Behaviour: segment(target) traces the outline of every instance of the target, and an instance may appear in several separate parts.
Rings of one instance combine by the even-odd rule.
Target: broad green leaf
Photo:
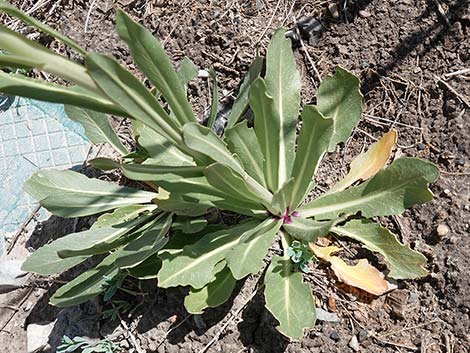
[[[189,201],[177,198],[170,198],[163,200],[157,200],[158,207],[163,210],[169,212],[173,212],[178,215],[185,216],[190,216],[195,217],[203,215],[207,213],[209,208],[211,208],[210,204]]]
[[[146,150],[150,158],[143,163],[148,164],[156,164],[166,166],[173,166],[194,165],[194,161],[191,157],[184,153],[177,147],[168,141],[165,137],[153,130],[146,127],[144,124],[137,122],[133,124],[134,132],[137,137],[138,144]]]
[[[263,66],[264,61],[262,57],[257,56],[250,68],[241,85],[237,96],[232,106],[227,122],[226,129],[231,129],[241,118],[243,114],[247,108],[249,104],[249,97],[251,86],[256,79],[260,76]]]
[[[291,223],[285,223],[283,227],[287,232],[291,236],[298,240],[311,242],[315,242],[318,237],[322,237],[327,235],[330,229],[335,222],[334,220],[328,221],[318,221],[310,219],[298,217],[291,217]]]
[[[189,58],[185,56],[181,62],[180,67],[177,73],[183,85],[185,85],[189,82],[196,78],[198,74],[198,69],[197,67]]]
[[[331,253],[339,251],[342,249],[335,246],[321,247],[311,244],[311,249],[315,255],[317,257],[329,262],[337,278],[348,285],[360,288],[372,294],[379,296],[383,294],[389,290],[389,283],[384,279],[384,275],[369,263],[367,259],[360,259],[356,265],[349,265],[342,259],[336,256],[331,256]]]
[[[121,165],[120,163],[113,160],[109,158],[99,157],[95,158],[94,158],[87,161],[88,164],[93,166],[104,171],[109,171],[117,169],[119,169]]]
[[[209,307],[216,307],[224,303],[229,299],[236,284],[236,281],[228,267],[224,267],[223,270],[215,274],[215,279],[201,289],[190,289],[190,293],[185,297],[184,304],[187,311],[191,314],[202,314],[204,310]]]
[[[99,96],[92,92],[76,86],[72,87],[66,87],[29,78],[22,75],[12,74],[8,74],[0,71],[0,92],[11,95],[15,95],[45,101],[55,103],[69,104],[95,110],[106,113],[114,114],[122,116],[127,116],[122,110],[113,103],[106,99]]]
[[[229,149],[232,153],[236,154],[242,163],[245,171],[259,183],[264,187],[266,187],[266,182],[264,177],[263,168],[264,158],[254,130],[247,127],[247,121],[243,121],[229,129],[225,129],[225,140],[227,143]]]
[[[282,185],[290,178],[294,161],[296,130],[300,105],[300,96],[301,82],[300,75],[297,69],[295,59],[291,45],[291,41],[285,37],[285,28],[279,28],[275,33],[271,40],[267,50],[266,61],[266,74],[265,79],[267,90],[272,98],[274,104],[274,108],[277,114],[271,117],[270,123],[273,124],[277,134],[276,140],[270,143],[279,142],[279,145],[275,145],[279,159],[278,169],[278,186]]]
[[[145,164],[127,163],[129,164],[121,164],[121,169],[124,175],[132,180],[149,181],[157,181],[164,180],[167,178],[171,179],[178,178],[195,178],[203,176],[204,167],[194,166],[172,166]]]
[[[360,154],[353,159],[350,165],[350,172],[332,188],[327,192],[330,193],[338,192],[345,189],[357,181],[361,180],[365,180],[373,176],[384,167],[389,159],[393,149],[397,140],[397,131],[392,130],[385,134],[384,134],[380,140],[372,144],[366,152]]]
[[[213,270],[216,264],[222,260],[230,249],[237,245],[242,235],[247,231],[256,226],[259,222],[254,220],[249,222],[238,225],[213,233],[209,233],[192,245],[185,246],[181,253],[173,253],[163,252],[159,255],[162,260],[162,267],[158,275],[159,283],[160,287],[165,288],[183,285],[189,285],[198,290],[214,280]]]
[[[362,242],[367,249],[377,252],[383,255],[390,267],[390,271],[389,276],[396,279],[411,279],[426,276],[427,272],[424,267],[427,261],[425,256],[418,252],[410,249],[409,247],[399,242],[395,235],[379,224],[366,220],[352,220],[342,226],[334,226],[331,231],[339,235],[348,237],[356,240]]]
[[[114,60],[106,56],[96,53],[90,53],[86,58],[86,66],[90,75],[99,87],[107,94],[109,98],[123,110],[127,112],[129,116],[144,123],[147,127],[153,129],[167,138],[176,145],[182,145],[181,130],[178,122],[172,119],[160,105],[157,100],[138,79]]]
[[[145,213],[150,211],[154,211],[157,207],[157,205],[129,205],[131,206],[126,206],[115,209],[113,212],[102,214],[92,225],[91,229],[116,226],[121,224],[126,223]]]
[[[16,7],[11,5],[5,1],[0,1],[0,12],[5,12],[11,16],[15,17],[28,24],[57,39],[61,41],[65,44],[72,48],[82,55],[86,55],[87,53],[80,45],[68,37],[55,30],[51,27],[43,23],[28,15]]]
[[[159,221],[143,232],[140,236],[132,240],[121,249],[119,257],[114,261],[119,268],[126,268],[133,267],[141,263],[151,256],[157,253],[168,241],[168,234],[172,221],[172,214],[163,214]]]
[[[293,168],[292,174],[295,178],[294,184],[292,188],[292,209],[296,209],[301,204],[313,178],[324,153],[327,149],[331,137],[333,121],[330,119],[325,119],[315,106],[310,106],[306,105],[302,112],[302,128],[298,140],[298,145]]]
[[[204,173],[209,183],[217,189],[236,199],[242,200],[246,200],[265,205],[270,203],[270,195],[267,195],[267,192],[261,193],[244,179],[238,175],[231,169],[220,163],[215,163],[204,169]]]
[[[76,217],[90,215],[125,206],[141,203],[149,203],[159,195],[157,194],[116,185],[112,183],[94,179],[90,179],[79,173],[71,171],[45,170],[41,170],[33,175],[28,181],[26,181],[23,187],[26,192],[35,198],[52,213],[64,217]]]
[[[360,91],[360,83],[358,78],[351,73],[341,67],[337,67],[335,75],[326,77],[320,85],[317,95],[317,107],[324,117],[333,120],[333,131],[328,148],[328,152],[333,152],[337,144],[341,142],[345,142],[349,137],[353,129],[357,124],[361,118],[362,112],[362,97]]]
[[[185,89],[168,56],[158,40],[145,28],[133,20],[125,13],[118,8],[116,15],[117,29],[120,37],[128,46],[132,56],[137,65],[162,95],[168,103],[177,120],[183,125],[188,122],[194,122],[196,119],[187,98]]]
[[[130,275],[136,278],[143,280],[152,279],[156,278],[159,271],[161,267],[161,259],[155,254],[154,254],[141,263],[131,268],[127,269]]]
[[[141,230],[138,227],[147,221],[150,221],[150,216],[141,216],[130,221],[109,227],[100,227],[80,232],[70,234],[66,236],[71,241],[64,248],[57,251],[60,258],[65,258],[78,256],[95,255],[105,253],[110,251],[116,248],[136,237],[136,233]],[[147,224],[142,227],[147,229]]]
[[[220,163],[232,169],[241,175],[246,174],[239,162],[228,149],[227,146],[222,139],[217,136],[212,130],[197,123],[188,123],[183,128],[184,142],[189,148],[206,156],[212,160]]]
[[[280,324],[277,328],[282,334],[293,339],[299,339],[303,337],[305,329],[313,327],[316,320],[316,312],[313,297],[309,285],[303,281],[301,272],[292,272],[292,264],[289,258],[277,256],[273,256],[265,276],[265,289],[264,293],[267,308],[279,322]]]
[[[212,67],[209,71],[209,74],[211,78],[213,83],[212,87],[211,98],[210,114],[209,119],[207,125],[209,129],[214,130],[214,127],[217,115],[218,109],[218,89],[217,78],[215,70]]]
[[[110,123],[107,116],[105,114],[77,107],[66,105],[65,107],[65,111],[68,117],[72,120],[80,123],[84,127],[86,135],[91,142],[95,144],[104,143],[108,143],[118,152],[122,155],[126,155],[129,153],[126,148],[122,143]]]
[[[105,284],[107,278],[112,278],[118,274],[119,270],[115,264],[115,260],[119,257],[120,251],[118,250],[105,258],[102,262],[95,267],[83,273],[57,290],[50,300],[50,304],[59,307],[66,307],[80,304],[98,295],[104,291],[103,285]]]
[[[22,270],[24,271],[31,272],[46,276],[63,272],[81,263],[91,256],[81,256],[63,259],[59,257],[57,252],[65,248],[70,244],[71,238],[65,236],[43,246],[31,254],[22,265]]]
[[[194,218],[179,216],[173,221],[172,228],[174,230],[179,230],[183,233],[188,234],[192,234],[197,233],[203,230],[207,225],[207,220],[202,217],[198,218]]]
[[[266,84],[262,78],[258,78],[253,83],[250,92],[250,106],[254,114],[254,129],[264,157],[264,173],[267,184],[270,190],[274,192],[278,190],[279,160],[278,146],[280,145],[280,137],[276,126],[278,126],[279,115],[276,111],[272,97],[268,94]]]
[[[262,267],[264,258],[266,257],[268,251],[282,224],[280,220],[270,218],[252,229],[246,232],[240,240],[238,244],[225,255],[225,260],[233,275],[237,279],[241,279],[250,274],[255,274],[259,272]]]
[[[273,196],[272,202],[271,204],[270,211],[274,214],[281,217],[290,215],[290,210],[292,199],[292,190],[294,185],[295,179],[291,178],[285,182],[282,186]]]
[[[31,65],[33,64],[36,69],[51,73],[66,80],[73,82],[82,87],[98,94],[100,91],[89,75],[84,67],[62,56],[51,51],[45,47],[13,31],[0,24],[0,49],[18,57],[29,61]]]
[[[427,186],[438,178],[438,168],[432,163],[415,158],[404,157],[396,160],[387,168],[379,172],[371,179],[355,187],[333,194],[327,194],[299,208],[299,212],[302,217],[314,217],[319,220],[336,218],[341,214],[346,213],[353,214],[361,211],[362,216],[369,218],[375,216],[398,215],[412,205],[425,203],[431,200],[433,196]]]

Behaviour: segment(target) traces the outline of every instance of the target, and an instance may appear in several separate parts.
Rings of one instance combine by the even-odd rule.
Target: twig
[[[418,348],[414,346],[411,346],[403,344],[392,342],[381,339],[378,337],[374,335],[370,336],[372,337],[378,341],[386,345],[389,345],[397,347],[404,348],[409,350],[416,351]]]
[[[303,50],[314,72],[317,77],[318,80],[321,84],[322,80],[321,77],[312,58],[309,53],[300,34],[298,26],[296,24],[298,23],[294,15],[294,17],[295,29],[300,42]],[[316,88],[316,86],[315,82],[313,82],[315,86]]]
[[[168,330],[163,338],[157,346],[157,349],[165,342],[168,336],[171,332],[175,330],[183,324],[191,317],[194,315],[190,314],[189,315],[176,325]]]
[[[435,75],[434,76],[434,77],[453,93],[461,102],[469,108],[470,108],[470,104],[466,99],[465,97],[464,97],[460,94],[452,87],[446,82],[442,79]]]
[[[256,46],[262,39],[269,28],[279,7],[281,0],[278,0],[274,10],[265,28],[257,40],[253,45],[254,46]]]
[[[399,330],[388,333],[385,334],[380,336],[379,338],[383,338],[399,333],[406,331],[407,331],[422,327],[438,322],[440,321],[437,319],[435,319],[428,322],[420,324],[413,326],[403,328]]]
[[[456,71],[442,75],[446,78],[448,78],[459,75],[470,73],[470,68],[466,68],[468,69],[464,69]]]
[[[96,0],[93,0],[88,10],[85,22],[84,29],[84,33],[87,33],[88,26],[92,10],[96,3]]]
[[[41,206],[37,206],[30,214],[27,219],[23,222],[20,228],[15,234],[12,239],[8,247],[7,251],[7,255],[10,254],[19,238],[33,218],[34,218],[39,210],[40,210]]]
[[[132,342],[137,352],[138,353],[146,353],[146,351],[141,348],[139,343],[138,343],[136,338],[127,324],[122,318],[122,317],[117,309],[117,315],[120,321],[121,326],[128,332]],[[115,306],[111,301],[111,305],[115,308]]]
[[[0,329],[0,332],[4,331],[6,330],[4,330],[11,321],[16,314],[19,310],[19,309],[29,297],[33,291],[35,287],[31,287],[28,291],[27,293],[18,305],[18,310],[15,310],[5,323],[3,325]]]
[[[451,27],[451,24],[442,6],[438,0],[433,0],[433,1],[435,4],[439,13],[446,23],[448,27]]]
[[[258,291],[264,286],[262,285],[257,288],[243,304],[240,308],[237,309],[221,328],[214,336],[206,345],[205,347],[201,349],[198,353],[203,353],[207,351],[219,338],[220,336],[231,323],[237,318],[240,313],[256,295]]]

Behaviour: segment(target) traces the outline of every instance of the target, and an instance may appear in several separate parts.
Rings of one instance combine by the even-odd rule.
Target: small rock
[[[55,325],[55,321],[45,325],[31,324],[27,326],[27,353],[36,353],[41,351],[48,346],[49,337]]]
[[[359,12],[359,16],[363,18],[369,18],[371,15],[371,13],[365,10],[360,10]]]
[[[348,345],[353,351],[358,352],[360,347],[359,348],[359,343],[357,338],[354,334],[348,344]]]
[[[426,147],[426,145],[422,143],[418,143],[417,145],[417,149],[420,150],[424,150]]]
[[[15,260],[4,260],[0,262],[0,294],[5,293],[18,288],[25,284],[26,280],[25,276],[27,273],[21,270],[21,268],[23,261]]]
[[[450,196],[451,194],[451,193],[450,189],[444,189],[444,191],[443,191],[445,195]]]
[[[441,237],[446,236],[450,231],[449,227],[445,224],[439,224],[436,230],[438,235]]]
[[[199,70],[198,73],[198,77],[201,78],[208,78],[209,76],[209,72],[205,70]]]
[[[412,304],[418,301],[418,294],[414,292],[410,292],[409,295],[408,300],[408,304]]]
[[[328,9],[332,17],[336,19],[339,18],[339,12],[338,7],[336,3],[332,3],[328,5]]]
[[[452,244],[456,244],[457,243],[459,238],[456,236],[452,236],[449,238],[449,242]]]
[[[466,164],[466,160],[463,158],[459,158],[456,160],[456,164],[459,166],[464,166]]]
[[[338,333],[339,332],[334,331],[332,333],[331,331],[330,337],[333,341],[338,342],[340,341],[340,337]]]
[[[361,329],[358,334],[357,337],[357,338],[359,342],[363,342],[368,336],[368,331],[364,329]]]
[[[340,321],[336,313],[334,313],[328,312],[320,308],[317,308],[316,313],[318,321],[319,320],[329,322],[338,322]]]

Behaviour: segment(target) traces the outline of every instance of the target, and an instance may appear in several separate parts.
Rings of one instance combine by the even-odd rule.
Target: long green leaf
[[[0,92],[11,95],[15,95],[55,103],[69,104],[86,108],[101,112],[123,116],[128,115],[113,103],[106,99],[96,95],[94,93],[76,86],[72,87],[66,87],[25,77],[24,75],[8,74],[0,71]]]
[[[195,289],[191,288],[189,294],[185,297],[184,304],[187,311],[192,314],[202,314],[204,310],[209,307],[216,307],[226,302],[230,297],[237,282],[226,265],[222,261],[221,264],[224,268],[215,274],[215,279],[201,289]]]
[[[220,163],[232,169],[241,175],[245,174],[244,170],[237,159],[231,154],[223,140],[216,135],[212,130],[197,123],[188,123],[183,128],[184,143],[191,149],[208,157],[212,160]]]
[[[226,129],[230,129],[240,120],[243,115],[249,104],[249,97],[251,86],[256,79],[260,76],[263,66],[264,61],[262,57],[257,56],[250,68],[241,85],[237,96],[232,106],[227,122]]]
[[[64,79],[75,83],[80,86],[96,93],[100,93],[100,91],[87,72],[85,67],[73,62],[66,58],[49,50],[45,47],[13,31],[0,24],[0,48],[9,53],[29,61],[36,68],[56,75]]]
[[[129,47],[132,57],[138,66],[161,93],[170,106],[177,120],[183,125],[188,122],[194,122],[196,119],[186,96],[185,88],[174,69],[168,56],[158,40],[145,28],[133,20],[125,13],[118,8],[116,15],[117,29],[122,40],[124,40]]]
[[[295,179],[291,178],[282,185],[280,189],[273,195],[272,204],[271,202],[270,212],[281,217],[286,215],[291,212],[292,194],[292,189],[294,185]]]
[[[68,37],[57,31],[51,27],[43,23],[28,15],[19,9],[2,0],[0,0],[0,11],[8,14],[11,16],[15,17],[28,24],[57,39],[75,50],[80,54],[85,56],[87,53],[80,45]]]
[[[225,140],[227,143],[229,149],[232,153],[236,154],[242,163],[245,171],[259,183],[264,187],[267,187],[263,171],[264,158],[254,130],[248,127],[246,121],[244,121],[225,131]]]
[[[137,138],[138,144],[145,149],[149,157],[150,158],[143,163],[167,166],[173,166],[194,165],[193,159],[188,155],[184,153],[177,147],[160,134],[153,130],[148,128],[144,124],[137,122],[133,123],[134,132]]]
[[[122,164],[121,169],[125,176],[133,180],[148,181],[157,181],[176,178],[178,179],[183,178],[189,178],[202,177],[205,167],[191,166],[174,166],[143,164],[138,164],[130,163],[128,164]]]
[[[282,185],[290,178],[294,161],[296,130],[300,105],[300,94],[301,82],[300,75],[297,69],[294,55],[291,46],[291,41],[285,37],[285,29],[279,28],[275,33],[269,44],[266,57],[266,73],[265,80],[267,89],[272,98],[276,115],[272,117],[271,124],[273,124],[277,135],[276,141],[271,141],[271,143],[279,142],[279,145],[275,145],[277,155],[279,159],[278,170],[278,186]]]
[[[294,184],[292,188],[292,209],[296,209],[302,202],[307,192],[310,184],[323,155],[327,149],[331,138],[333,121],[330,119],[325,119],[315,106],[305,106],[302,112],[302,128],[298,140],[298,145],[292,174],[295,178]]]
[[[215,71],[212,67],[209,71],[209,74],[211,78],[213,83],[212,87],[211,98],[210,114],[209,119],[207,125],[211,130],[214,130],[214,128],[217,116],[218,110],[218,91],[217,76]]]
[[[66,248],[70,243],[73,238],[65,236],[43,246],[31,254],[22,265],[22,270],[24,271],[31,272],[46,276],[63,272],[81,263],[91,256],[80,256],[64,259],[58,256],[58,251]]]
[[[280,324],[277,328],[281,333],[293,339],[299,339],[303,337],[305,329],[313,327],[316,320],[316,314],[314,300],[309,285],[303,282],[301,272],[292,272],[292,264],[289,258],[277,256],[273,256],[265,276],[265,291],[264,291],[267,308],[279,322]]]
[[[118,226],[124,223],[126,223],[136,218],[140,215],[153,211],[157,208],[157,205],[152,204],[150,205],[133,205],[121,207],[116,209],[112,212],[107,213],[103,214],[95,221],[90,229],[93,229],[107,227]]]
[[[87,136],[91,142],[95,144],[104,143],[108,143],[118,152],[122,155],[126,155],[129,153],[126,148],[122,143],[116,133],[113,129],[106,115],[105,114],[73,106],[67,105],[65,107],[65,111],[70,119],[80,123],[84,128]]]
[[[170,118],[168,114],[160,105],[156,99],[138,79],[114,60],[106,56],[95,53],[90,53],[86,58],[86,65],[89,73],[98,86],[107,94],[109,98],[123,110],[127,112],[129,116],[144,123],[147,127],[152,129],[163,135],[179,147],[182,143],[181,130],[178,122]]]
[[[104,291],[105,287],[103,286],[108,278],[112,278],[118,274],[119,270],[115,264],[116,257],[117,259],[121,251],[118,250],[105,258],[102,262],[95,267],[83,273],[57,290],[50,300],[50,304],[60,307],[66,307],[80,304],[98,295]]]
[[[125,206],[141,203],[150,203],[157,195],[157,194],[120,186],[107,182],[95,179],[90,179],[79,173],[71,171],[41,170],[33,175],[24,185],[24,190],[29,194],[35,198],[50,211],[55,214],[64,217],[76,217],[90,215]]]
[[[135,239],[131,240],[128,244],[123,247],[119,256],[116,260],[116,265],[120,268],[126,268],[133,267],[141,263],[151,256],[157,253],[168,241],[168,232],[172,223],[172,214],[167,214],[151,227],[142,233],[142,235]]]
[[[394,234],[379,224],[366,220],[353,220],[341,226],[332,227],[331,231],[339,235],[351,238],[356,240],[362,242],[367,249],[377,252],[383,255],[390,267],[390,271],[389,276],[396,279],[411,279],[428,275],[424,267],[427,261],[425,256],[418,252],[410,249],[409,247],[399,242]]]
[[[198,290],[214,280],[213,270],[216,264],[224,259],[225,255],[232,247],[236,246],[242,235],[258,224],[255,220],[249,222],[231,227],[227,229],[207,234],[193,245],[185,246],[181,253],[173,253],[163,252],[159,255],[162,260],[162,267],[158,275],[159,283],[160,287],[165,288],[183,285],[189,285]]]
[[[439,175],[438,168],[432,163],[415,158],[404,157],[396,160],[387,168],[379,172],[372,178],[362,184],[340,192],[323,196],[303,206],[299,210],[302,217],[314,217],[318,219],[331,219],[336,218],[343,213],[355,213],[361,211],[362,216],[369,218],[375,216],[397,215],[401,213],[407,208],[416,204],[421,204],[431,200],[433,196],[427,187],[428,184],[434,182]]]
[[[289,235],[298,240],[310,242],[314,242],[318,237],[322,237],[327,235],[329,231],[335,222],[334,220],[328,221],[315,221],[315,220],[298,217],[291,217],[291,223],[285,223],[283,227]]]
[[[253,83],[250,92],[250,106],[254,113],[254,129],[264,157],[264,173],[267,185],[272,192],[277,192],[279,184],[278,178],[279,162],[278,146],[280,145],[279,135],[276,127],[279,119],[279,115],[276,111],[272,97],[268,94],[266,84],[262,78],[258,78]]]
[[[353,129],[357,124],[361,118],[362,110],[361,104],[362,98],[360,91],[360,83],[358,78],[343,68],[337,67],[335,75],[326,77],[320,85],[317,95],[317,106],[319,111],[327,118],[333,120],[333,132],[329,144],[328,151],[333,152],[337,144],[341,142],[345,142],[349,137]]]
[[[263,265],[263,261],[266,256],[270,246],[276,236],[279,229],[282,224],[280,220],[275,220],[270,218],[265,221],[244,234],[239,243],[225,255],[226,262],[232,273],[236,279],[241,279],[250,274],[255,274],[259,272]]]

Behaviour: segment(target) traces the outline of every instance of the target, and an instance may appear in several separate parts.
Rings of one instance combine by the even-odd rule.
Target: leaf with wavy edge
[[[425,256],[418,252],[411,249],[407,246],[400,243],[394,234],[379,224],[373,222],[368,220],[352,220],[342,226],[338,226],[332,227],[331,231],[336,234],[354,239],[363,243],[365,248],[383,255],[390,268],[389,276],[396,279],[409,279],[426,276],[428,272],[424,268],[427,261]]]

